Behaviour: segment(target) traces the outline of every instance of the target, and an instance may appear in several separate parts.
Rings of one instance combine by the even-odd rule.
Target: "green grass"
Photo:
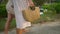
[[[0,31],[4,31],[5,23],[6,23],[6,19],[4,18],[2,19],[0,19]],[[16,23],[14,18],[11,23],[10,28],[11,29],[16,27]]]

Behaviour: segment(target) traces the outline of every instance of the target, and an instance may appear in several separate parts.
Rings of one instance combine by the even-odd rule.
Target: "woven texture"
[[[24,18],[26,21],[32,22],[40,18],[40,11],[39,7],[35,7],[35,10],[32,10],[28,8],[22,11]]]

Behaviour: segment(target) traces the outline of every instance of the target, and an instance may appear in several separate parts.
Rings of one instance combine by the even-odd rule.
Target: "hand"
[[[29,1],[29,6],[35,6],[32,0]]]
[[[30,6],[35,6],[33,2],[32,3],[31,1]]]

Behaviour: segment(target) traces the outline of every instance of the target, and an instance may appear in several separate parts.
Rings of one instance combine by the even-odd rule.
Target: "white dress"
[[[15,15],[16,20],[16,24],[17,28],[23,29],[29,26],[31,26],[31,23],[27,21],[24,20],[26,19],[24,19],[22,14],[22,10],[28,8],[28,0],[9,0],[7,5],[6,6],[7,12]],[[12,4],[14,7],[13,9],[11,6]]]

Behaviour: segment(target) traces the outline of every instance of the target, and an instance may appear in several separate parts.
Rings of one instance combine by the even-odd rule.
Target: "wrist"
[[[28,0],[29,4],[33,3],[33,1],[32,0]]]

